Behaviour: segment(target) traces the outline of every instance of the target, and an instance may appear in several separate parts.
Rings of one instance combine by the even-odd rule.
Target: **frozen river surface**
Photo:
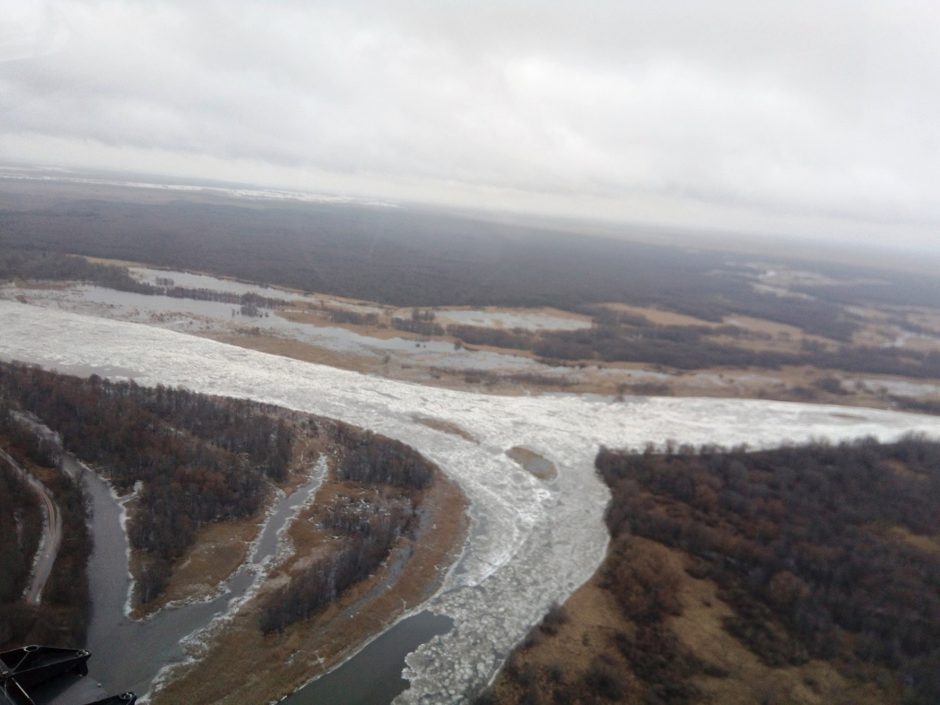
[[[262,317],[246,317],[232,314],[239,309],[233,303],[127,292],[89,284],[76,284],[61,288],[22,290],[12,285],[0,286],[0,298],[11,300],[24,294],[32,305],[124,321],[143,323],[192,334],[233,333],[245,329],[257,329],[262,333],[324,348],[339,353],[358,355],[378,361],[391,354],[408,364],[454,369],[497,370],[508,372],[537,372],[543,375],[568,376],[572,373],[567,367],[553,367],[524,356],[485,350],[455,349],[453,343],[445,340],[418,340],[405,337],[376,337],[333,325],[323,325],[291,321],[275,313]],[[221,293],[244,293],[249,285],[200,275],[154,270],[132,270],[151,272],[154,282],[157,274],[169,275],[176,283],[194,287],[203,280],[215,284],[210,288]],[[362,312],[379,311],[364,305],[332,302],[332,306]],[[290,292],[255,287],[246,290],[263,292],[271,298]]]
[[[183,385],[195,391],[250,398],[339,419],[397,438],[419,450],[459,483],[471,501],[472,533],[466,550],[427,609],[454,619],[454,629],[417,649],[407,659],[411,686],[395,702],[438,704],[459,701],[463,694],[488,682],[508,652],[554,601],[562,601],[593,573],[602,558],[608,540],[601,516],[609,495],[595,475],[592,462],[599,446],[640,447],[648,442],[741,444],[759,447],[823,437],[835,440],[871,435],[887,441],[912,430],[940,436],[940,418],[865,409],[763,401],[724,400],[708,398],[638,398],[624,402],[575,396],[505,397],[468,393],[403,383],[269,355],[163,329],[1,301],[0,306],[0,358],[33,362],[64,371],[117,370],[145,385]],[[517,444],[528,446],[557,466],[558,478],[546,483],[526,473],[503,453]],[[475,436],[478,444],[413,421],[416,416],[445,419]]]

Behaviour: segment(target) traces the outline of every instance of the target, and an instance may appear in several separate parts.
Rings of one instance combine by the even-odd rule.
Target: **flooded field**
[[[590,328],[592,324],[590,320],[578,317],[561,315],[536,311],[513,311],[494,309],[436,309],[437,317],[445,322],[452,322],[467,325],[496,328],[513,329],[518,328],[531,331],[548,330],[577,330]]]
[[[315,297],[272,287],[252,284],[201,274],[171,270],[166,270],[143,267],[129,267],[128,272],[132,277],[142,282],[157,286],[171,286],[193,289],[204,289],[217,292],[231,293],[239,295],[250,293],[269,298],[277,298],[303,300],[314,302],[318,301]]]
[[[486,388],[505,393],[529,393],[571,388],[586,393],[726,396],[752,398],[812,399],[818,390],[815,377],[804,370],[756,369],[668,370],[649,365],[625,365],[600,361],[578,361],[567,364],[546,360],[522,351],[463,344],[446,335],[428,337],[394,330],[393,318],[409,318],[412,311],[320,294],[300,292],[195,273],[134,266],[127,270],[139,281],[229,295],[255,294],[288,302],[285,309],[258,309],[259,315],[244,315],[239,304],[163,295],[143,295],[79,283],[23,285],[0,285],[0,300],[17,300],[43,307],[146,324],[220,340],[235,345],[392,378],[459,388]],[[522,329],[534,333],[590,327],[590,318],[548,308],[438,308],[435,322],[444,327],[452,324],[480,326],[504,330]],[[867,378],[840,373],[846,403],[890,407],[889,395],[928,400],[940,396],[937,383],[914,383],[900,378]],[[607,304],[611,308],[644,315],[658,324],[677,324],[696,320],[662,310]],[[759,320],[761,330],[786,338],[783,345],[796,345],[801,338],[784,326]],[[371,316],[371,323],[333,323],[333,314],[343,311]],[[756,325],[755,319],[729,318],[727,323],[745,327]],[[844,400],[829,395],[830,400],[840,404]]]
[[[503,397],[409,384],[260,353],[165,329],[4,301],[0,303],[0,358],[25,360],[69,372],[95,366],[126,370],[141,384],[184,385],[196,391],[250,398],[343,420],[407,442],[438,465],[463,488],[471,503],[471,528],[467,546],[438,593],[424,605],[430,613],[453,619],[453,628],[430,639],[407,656],[405,676],[411,684],[395,702],[433,704],[454,702],[488,682],[506,655],[553,602],[561,602],[593,573],[606,550],[607,534],[602,518],[609,493],[594,473],[593,460],[598,447],[641,447],[648,442],[742,444],[757,448],[824,437],[834,440],[870,435],[889,441],[911,431],[940,435],[940,418],[867,409],[777,402],[697,398],[609,398],[560,394],[534,397]],[[555,465],[556,478],[543,481],[516,464],[505,451],[521,445]],[[437,419],[466,431],[467,438],[414,419]]]
[[[483,350],[456,349],[450,341],[395,336],[383,337],[368,335],[340,326],[291,321],[274,311],[263,311],[261,316],[243,316],[236,304],[212,301],[125,292],[93,285],[75,284],[63,288],[41,289],[19,289],[15,287],[0,287],[0,298],[24,297],[31,305],[152,325],[177,331],[201,335],[252,332],[307,344],[334,352],[356,354],[381,365],[390,357],[402,363],[427,368],[462,369],[565,375],[567,370],[542,364],[529,357]],[[152,276],[187,277],[188,284],[207,283],[212,290],[238,294],[257,289],[272,298],[287,292],[265,289],[205,276],[148,269]],[[368,305],[330,302],[332,306],[368,313]]]

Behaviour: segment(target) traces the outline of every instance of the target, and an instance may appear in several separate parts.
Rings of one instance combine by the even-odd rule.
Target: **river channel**
[[[135,621],[127,616],[131,581],[128,568],[129,553],[127,536],[124,526],[124,506],[107,482],[94,472],[67,456],[63,468],[75,476],[80,476],[90,500],[94,547],[89,562],[89,576],[92,599],[92,613],[86,647],[93,653],[91,673],[110,693],[131,690],[141,694],[148,691],[154,679],[162,668],[186,660],[184,644],[246,597],[263,579],[265,570],[277,554],[283,530],[303,506],[309,503],[325,476],[325,463],[318,464],[308,481],[289,495],[278,496],[268,514],[260,534],[252,547],[249,559],[224,585],[212,599],[164,608],[148,619]]]
[[[0,301],[0,359],[18,359],[66,371],[97,367],[127,370],[142,385],[183,385],[198,392],[247,398],[338,419],[403,441],[434,462],[458,484],[470,500],[471,537],[457,565],[448,574],[440,591],[425,604],[428,612],[454,620],[429,631],[436,634],[406,655],[404,674],[411,686],[394,697],[396,704],[444,705],[459,702],[489,682],[512,648],[554,603],[563,601],[595,571],[606,550],[607,534],[602,515],[610,494],[595,473],[593,460],[599,446],[641,448],[648,442],[712,443],[760,448],[824,437],[834,441],[868,435],[887,441],[913,431],[940,437],[940,418],[859,408],[735,399],[634,397],[622,400],[571,395],[505,397],[410,384],[255,352],[168,330]],[[253,571],[245,569],[234,576],[227,593],[207,603],[163,611],[145,624],[125,618],[126,587],[97,600],[90,648],[95,654],[92,671],[116,690],[132,687],[142,692],[159,666],[184,658],[180,638],[206,626],[251,587]],[[91,574],[103,572],[126,584],[126,551],[120,541],[115,545],[97,544]],[[558,476],[543,480],[525,471],[504,453],[522,445],[555,464]],[[418,417],[442,420],[466,434],[448,433],[414,421]],[[119,506],[111,518],[111,530],[120,535]],[[359,664],[353,669],[369,680],[370,668]],[[115,508],[109,489],[98,487]],[[413,623],[405,620],[399,630],[410,629]]]

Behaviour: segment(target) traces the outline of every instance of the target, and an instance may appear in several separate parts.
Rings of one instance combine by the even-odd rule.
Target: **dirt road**
[[[24,599],[30,604],[40,604],[42,592],[50,575],[61,545],[62,537],[62,522],[59,509],[48,489],[37,479],[23,468],[6,452],[0,449],[0,458],[7,462],[26,481],[36,494],[42,509],[44,521],[43,532],[34,562],[29,584],[24,592]]]

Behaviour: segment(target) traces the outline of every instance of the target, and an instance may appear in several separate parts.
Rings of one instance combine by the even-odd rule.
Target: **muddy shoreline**
[[[299,693],[314,679],[342,665],[421,605],[441,588],[446,573],[462,551],[467,536],[466,499],[458,486],[439,472],[424,501],[421,526],[413,539],[399,543],[382,568],[370,578],[354,586],[315,617],[289,626],[283,633],[263,636],[258,628],[258,600],[254,599],[245,604],[224,628],[209,641],[198,661],[171,674],[150,697],[154,705],[177,702],[204,703],[269,702]]]

